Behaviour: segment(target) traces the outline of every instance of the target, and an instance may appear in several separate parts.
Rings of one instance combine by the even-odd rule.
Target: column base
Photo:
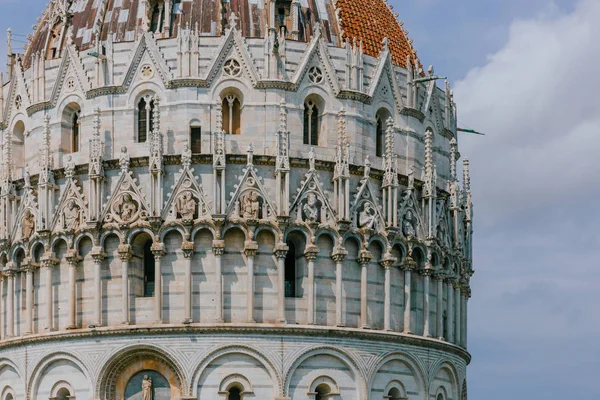
[[[130,321],[125,321],[121,322],[121,325],[127,326],[130,325]]]
[[[408,334],[412,335],[414,334],[413,332],[409,330],[405,330],[404,332],[403,330],[403,334]]]
[[[438,340],[444,341],[447,340],[443,337],[438,337]]]
[[[69,330],[74,330],[79,328],[75,325],[71,325],[69,326],[68,326],[64,329]]]
[[[287,320],[285,319],[281,319],[277,321],[279,322],[278,323],[286,325],[284,324],[287,324]]]
[[[247,323],[256,323],[256,321],[252,318],[250,319],[249,320],[248,318]]]
[[[343,323],[337,323],[336,326],[339,327],[345,327],[347,326]]]
[[[185,318],[182,322],[182,324],[187,325],[191,324],[193,322],[192,318]]]
[[[88,328],[98,328],[102,326],[100,323],[95,323],[88,325]]]
[[[222,318],[218,318],[214,320],[216,321],[214,322],[219,323],[224,323],[224,319]]]
[[[157,320],[153,321],[154,326],[155,325],[159,325],[163,324],[163,321],[161,320]]]
[[[371,326],[367,324],[364,324],[360,327],[363,329],[371,329]]]

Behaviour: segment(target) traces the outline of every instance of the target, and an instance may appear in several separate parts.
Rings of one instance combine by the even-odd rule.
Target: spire
[[[457,156],[457,142],[455,138],[452,138],[450,142],[450,181],[455,181],[457,178],[456,168]]]
[[[225,156],[225,138],[222,126],[222,102],[219,100],[216,107],[216,127],[214,133],[213,163],[213,167],[217,169],[224,169],[226,161]]]
[[[51,180],[51,171],[53,166],[52,163],[51,143],[50,120],[50,116],[46,115],[44,118],[44,126],[42,142],[41,154],[39,159],[40,171],[40,177],[39,181],[40,185],[49,184]]]
[[[398,176],[397,171],[397,164],[394,159],[395,146],[394,123],[392,117],[389,117],[387,121],[386,135],[385,137],[386,147],[384,157],[384,174],[383,179],[382,186],[386,187],[387,186],[397,185]]]
[[[101,139],[100,131],[101,127],[101,112],[100,108],[96,108],[93,123],[93,127],[92,136],[90,140],[89,161],[89,167],[88,174],[91,176],[98,176],[103,174],[102,155],[103,157],[103,143]]]
[[[470,189],[470,182],[469,159],[465,158],[463,161],[463,179],[464,189],[466,193],[470,195],[471,190]]]
[[[2,183],[2,193],[6,194],[10,193],[12,186],[13,175],[12,148],[12,132],[10,129],[6,129],[4,134],[3,153],[3,160]]]
[[[338,138],[336,160],[336,166],[335,170],[334,179],[340,177],[349,177],[349,144],[347,136],[347,130],[346,111],[342,108],[338,114]]]
[[[425,169],[424,196],[431,196],[434,194],[435,190],[434,184],[433,157],[432,151],[433,133],[431,130],[427,130],[425,134]]]
[[[153,113],[152,128],[150,141],[150,170],[154,172],[162,171],[163,157],[163,144],[162,135],[160,127],[160,99],[157,94],[152,99],[153,105]]]
[[[289,160],[289,132],[287,128],[287,122],[286,103],[283,97],[280,102],[280,108],[279,129],[277,133],[277,143],[276,166],[276,171],[284,170],[285,171],[289,171],[290,167]]]

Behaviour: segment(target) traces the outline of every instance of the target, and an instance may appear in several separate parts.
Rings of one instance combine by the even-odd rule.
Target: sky
[[[474,275],[471,282],[472,297],[469,303],[469,350],[474,357],[468,370],[469,398],[473,400],[600,399],[600,389],[596,374],[600,367],[600,288],[600,214],[597,200],[600,194],[600,100],[600,43],[600,0],[390,0],[414,43],[423,65],[434,65],[436,74],[448,77],[455,91],[460,124],[484,132],[487,136],[461,135],[459,139],[460,153],[471,160],[471,175],[474,206]],[[10,0],[0,0],[0,31],[12,26],[16,41],[22,41],[45,6],[44,0]],[[4,39],[0,43],[0,54],[4,54]]]

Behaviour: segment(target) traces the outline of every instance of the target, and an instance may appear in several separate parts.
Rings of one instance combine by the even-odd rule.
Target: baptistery
[[[139,400],[189,399],[356,400],[455,400],[467,398],[467,306],[472,272],[472,207],[468,161],[458,153],[457,112],[450,86],[429,67],[425,71],[399,18],[384,0],[54,0],[49,2],[20,53],[14,48],[10,29],[7,35],[7,63],[0,90],[1,167],[0,186],[0,400],[42,399]]]

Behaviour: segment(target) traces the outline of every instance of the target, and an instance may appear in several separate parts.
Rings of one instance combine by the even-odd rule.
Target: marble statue
[[[184,147],[181,158],[181,163],[184,167],[189,168],[191,164],[192,158],[192,152],[189,146],[189,144],[186,140],[186,142],[184,145]]]
[[[196,209],[197,203],[190,192],[186,192],[178,198],[176,204],[176,210],[183,220],[190,221],[188,220],[193,220]]]
[[[145,375],[142,382],[142,400],[152,400],[152,379]]]
[[[416,232],[413,223],[413,217],[412,212],[413,211],[409,210],[405,213],[405,215],[402,222],[402,227],[403,233],[405,237],[414,237],[416,236]]]
[[[307,221],[313,223],[318,222],[319,218],[319,213],[318,200],[316,194],[312,193],[308,193],[307,198],[306,204],[303,206],[304,216]]]
[[[24,174],[23,172],[24,180],[24,187],[29,188],[31,187],[31,180],[29,168],[28,164],[26,164],[24,168]]]
[[[122,197],[122,202],[120,206],[120,217],[123,222],[131,222],[136,214],[138,208],[136,203],[132,198],[130,194],[126,193]]]
[[[26,209],[23,216],[22,221],[22,238],[23,240],[27,239],[33,234],[35,226],[35,220],[34,216],[29,209]]]
[[[365,202],[363,209],[359,214],[359,227],[364,228],[375,230],[377,229],[377,216],[376,211],[373,205],[369,202]]]
[[[67,205],[63,211],[64,223],[64,228],[67,229],[78,230],[80,223],[80,209],[76,203],[72,198],[67,204]]]
[[[121,169],[121,170],[125,171],[129,170],[130,162],[130,157],[128,153],[127,147],[123,146],[121,149],[121,152],[119,158],[119,165]]]
[[[64,168],[66,177],[71,178],[75,175],[75,163],[70,155],[69,157],[68,155],[67,161]]]
[[[245,195],[243,199],[242,206],[242,214],[245,219],[258,219],[259,215],[259,210],[260,206],[259,204],[258,195],[256,191],[252,191]]]

